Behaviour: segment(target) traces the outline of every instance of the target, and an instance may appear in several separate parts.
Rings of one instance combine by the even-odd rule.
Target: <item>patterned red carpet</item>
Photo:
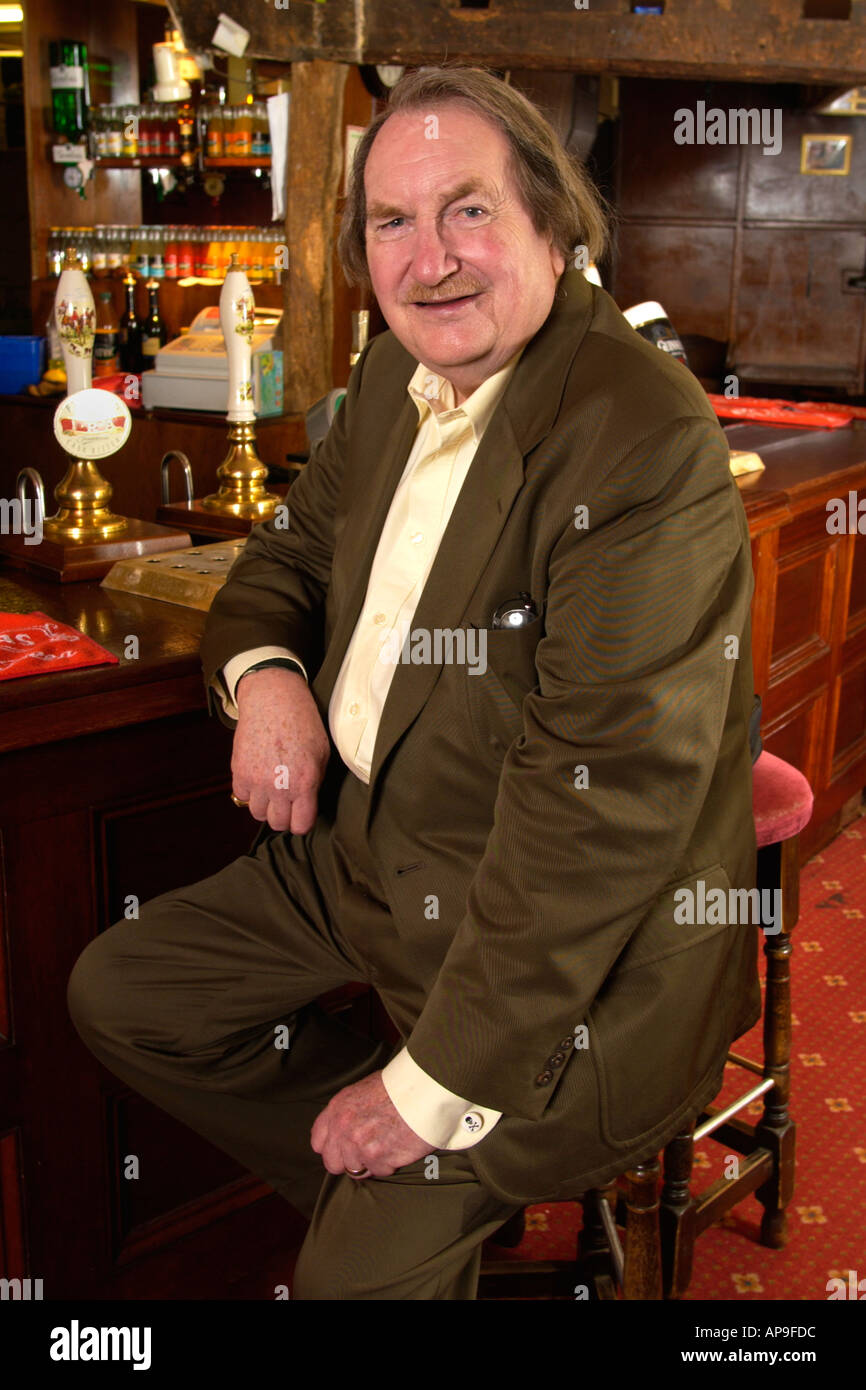
[[[801,874],[801,905],[792,958],[793,1023],[791,1113],[797,1125],[796,1193],[788,1210],[788,1244],[783,1250],[768,1250],[758,1243],[761,1206],[750,1196],[698,1240],[689,1300],[827,1300],[827,1281],[841,1276],[847,1283],[850,1270],[866,1282],[866,897],[866,818],[861,817],[804,867]],[[573,1256],[581,1216],[577,1204],[563,1203],[529,1208],[524,1242],[513,1252],[496,1251],[497,1258],[566,1259]],[[708,1137],[696,1150],[694,1189],[703,1190],[725,1171],[725,1149]],[[723,1096],[727,1101],[748,1088],[752,1077],[729,1064]],[[761,1024],[736,1043],[735,1051],[754,1060],[761,1060]],[[747,1113],[761,1113],[758,1102]]]

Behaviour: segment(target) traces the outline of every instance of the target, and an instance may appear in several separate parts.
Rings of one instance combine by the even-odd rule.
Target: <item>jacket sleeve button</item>
[[[549,1058],[549,1067],[558,1068],[562,1066],[566,1059],[566,1055],[563,1051],[558,1051]]]
[[[538,1087],[542,1087],[548,1085],[553,1079],[553,1073],[548,1070],[544,1070],[535,1077],[535,1085]]]
[[[574,1036],[570,1036],[561,1040],[558,1045],[558,1049],[567,1053],[573,1046],[575,1041]]]

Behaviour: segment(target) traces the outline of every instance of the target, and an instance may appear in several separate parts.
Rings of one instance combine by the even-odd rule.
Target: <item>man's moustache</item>
[[[433,291],[419,287],[408,295],[406,300],[407,304],[427,304],[443,302],[483,292],[485,287],[477,283],[473,282],[468,284],[464,283],[456,283],[443,292],[441,288],[437,291]]]

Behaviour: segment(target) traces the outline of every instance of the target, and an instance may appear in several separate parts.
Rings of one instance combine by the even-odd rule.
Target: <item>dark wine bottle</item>
[[[142,345],[143,371],[155,367],[155,357],[159,350],[167,342],[167,332],[159,313],[159,281],[152,279],[147,282],[147,288],[149,295],[149,312],[142,329]]]
[[[119,351],[121,370],[130,373],[139,373],[142,369],[142,326],[137,315],[135,305],[135,295],[136,279],[130,273],[124,280],[126,296],[126,308],[119,325]]]

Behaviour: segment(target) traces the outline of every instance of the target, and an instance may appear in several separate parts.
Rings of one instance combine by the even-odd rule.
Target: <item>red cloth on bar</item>
[[[17,678],[32,674],[44,674],[52,671],[104,664],[119,664],[118,658],[82,633],[37,611],[24,614],[0,613],[0,680]]]
[[[853,418],[862,418],[866,412],[861,408],[829,403],[799,402],[762,398],[738,397],[730,398],[708,392],[708,398],[717,415],[724,418],[750,421],[767,425],[820,428],[838,428],[848,425]]]

